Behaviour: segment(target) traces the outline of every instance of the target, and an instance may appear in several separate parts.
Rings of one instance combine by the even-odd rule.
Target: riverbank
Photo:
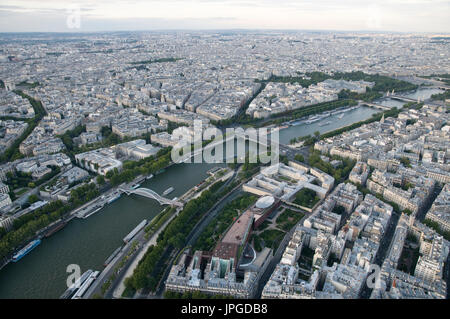
[[[115,298],[120,298],[125,290],[125,286],[124,281],[127,277],[131,276],[137,266],[151,245],[156,245],[158,236],[182,210],[181,208],[177,208],[175,212],[159,227],[152,233],[147,232],[147,227],[145,228],[137,234],[134,241],[138,243],[138,250],[135,254],[130,256],[129,261],[124,267],[120,268],[120,274],[114,273],[119,276],[115,278],[114,283],[110,278],[113,276],[112,269],[118,269],[117,265],[123,258],[126,255],[127,251],[123,249],[121,255],[115,257],[111,264],[106,267],[97,280],[86,294],[85,299],[102,295],[106,296],[110,295]],[[233,171],[223,176],[219,176],[211,182],[211,176],[210,176],[200,184],[204,184],[207,180],[212,183],[206,187],[194,192],[190,189],[179,198],[186,202],[192,199],[196,198],[209,188],[213,183],[219,180],[225,180],[229,178],[233,175]],[[110,288],[103,292],[101,288],[108,281]],[[206,173],[210,174],[210,170]],[[163,210],[160,214],[164,214]],[[151,234],[150,237],[146,235]],[[161,215],[157,215],[156,218]]]
[[[66,227],[60,230],[31,252],[18,263],[7,265],[0,273],[0,298],[57,298],[66,290],[65,281],[67,277],[66,268],[68,264],[79,264],[83,270],[92,269],[102,269],[104,262],[116,248],[122,245],[122,238],[140,222],[144,219],[151,220],[161,212],[162,208],[155,202],[146,198],[121,196],[122,197],[85,220],[81,219],[72,220]],[[180,196],[203,180],[209,170],[218,164],[180,164],[169,167],[165,173],[156,176],[151,180],[143,182],[143,186],[160,193],[172,186],[176,189],[170,196]],[[329,126],[323,126],[318,129],[314,128],[319,122],[307,126],[303,125],[293,126],[280,131],[280,140],[286,139],[288,144],[290,138],[312,134],[317,130],[327,132],[337,123],[338,127],[346,126],[345,121],[362,121],[346,116],[340,121],[335,121]],[[371,117],[367,112],[370,108],[359,108],[364,116]],[[287,136],[291,128],[294,136]]]
[[[327,113],[326,116],[320,117],[319,120],[309,124],[306,123],[307,119],[292,122],[287,128],[281,129],[279,132],[280,144],[289,145],[294,138],[310,135],[312,136],[317,131],[322,134],[326,132],[335,130],[353,123],[368,119],[374,114],[379,113],[380,111],[369,107],[359,106],[361,107],[349,109],[347,112],[341,112],[333,114]],[[343,113],[343,117],[339,118]],[[343,108],[339,109],[343,111]]]
[[[0,273],[0,298],[58,298],[66,289],[66,267],[70,264],[79,264],[82,270],[93,269],[103,269],[104,262],[116,248],[123,244],[122,239],[140,222],[144,219],[151,220],[159,214],[163,208],[155,201],[146,198],[135,196],[123,196],[87,219],[74,219],[62,229],[47,239],[19,262],[7,265]],[[178,164],[170,167],[163,173],[143,182],[142,187],[150,188],[159,194],[171,186],[175,188],[171,196],[179,197],[206,178],[210,169],[222,165],[212,164]]]

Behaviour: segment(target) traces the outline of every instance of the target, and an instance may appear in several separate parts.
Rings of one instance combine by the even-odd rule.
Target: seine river
[[[49,238],[42,241],[42,243],[17,263],[10,263],[0,271],[0,298],[57,298],[66,290],[66,267],[70,264],[79,264],[83,272],[88,269],[102,270],[104,262],[115,249],[123,244],[122,239],[136,226],[144,219],[151,220],[163,209],[157,202],[143,197],[122,195],[120,199],[107,206],[97,213],[86,219],[74,219],[64,228]],[[171,167],[165,172],[142,184],[142,186],[153,190],[160,194],[171,186],[175,188],[174,192],[169,195],[170,198],[178,197],[202,181],[208,176],[207,171],[219,165],[215,164],[181,164]]]
[[[374,114],[382,111],[381,110],[366,107],[362,107],[346,112],[345,111],[343,118],[339,119],[338,115],[327,117],[317,122],[308,125],[304,123],[297,126],[291,126],[288,128],[280,131],[280,143],[285,144],[289,144],[291,139],[302,136],[311,135],[318,131],[321,133],[329,132],[356,122],[368,119]],[[434,94],[438,94],[443,92],[443,90],[432,88],[422,88],[412,92],[406,93],[400,95],[413,99],[420,99],[422,101],[429,98]],[[373,102],[384,106],[401,108],[406,103],[401,101],[386,98]],[[327,122],[332,122],[329,124],[324,126]]]
[[[357,122],[370,118],[374,114],[380,112],[380,110],[374,109],[367,107],[359,107],[359,108],[345,112],[341,120],[337,117],[340,115],[333,115],[325,118],[317,122],[309,124],[303,123],[296,126],[291,126],[287,128],[280,131],[280,143],[288,145],[292,138],[296,138],[301,136],[312,135],[317,131],[323,133],[337,129],[351,124]],[[328,122],[332,122],[330,124],[326,125]]]
[[[102,270],[104,262],[114,250],[122,244],[122,239],[139,223],[144,219],[151,220],[163,209],[156,201],[136,196],[130,197],[123,195],[120,199],[104,208],[94,215],[84,220],[74,219],[64,228],[49,238],[43,240],[41,244],[17,263],[11,263],[0,271],[0,299],[9,298],[57,298],[66,290],[66,267],[70,264],[79,264],[83,272],[88,269]],[[180,164],[170,168],[165,172],[142,184],[142,186],[152,189],[160,194],[169,187],[174,187],[175,191],[170,194],[170,198],[178,197],[207,177],[207,171],[218,164]],[[305,124],[290,127],[280,131],[280,142],[287,145],[292,138],[312,134],[316,131],[327,132],[369,118],[380,110],[365,107],[361,107],[345,113],[342,119],[335,115],[309,125]],[[405,96],[422,99],[443,91],[432,89],[423,89]],[[389,106],[401,107],[403,103],[391,100],[381,102]],[[329,125],[319,125],[331,121]]]

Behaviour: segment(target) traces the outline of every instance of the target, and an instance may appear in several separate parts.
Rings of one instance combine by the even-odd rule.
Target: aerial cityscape
[[[275,27],[269,30],[256,25],[232,28],[182,27],[126,31],[119,29],[98,30],[91,16],[85,30],[70,10],[64,29],[51,31],[51,20],[33,33],[32,25],[14,31],[0,25],[0,112],[0,299],[448,299],[450,264],[450,36],[443,21],[438,29],[404,30],[350,28],[342,30]],[[2,7],[11,11],[11,22],[22,14],[7,3]]]

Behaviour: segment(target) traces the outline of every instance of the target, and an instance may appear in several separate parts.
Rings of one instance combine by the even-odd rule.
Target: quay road
[[[134,239],[124,246],[117,256],[110,262],[90,288],[82,299],[89,299],[96,295],[102,295],[102,291],[101,286],[112,276],[116,269],[117,264],[126,256],[130,254],[133,247],[133,243],[137,243],[137,250],[120,271],[119,276],[112,284],[106,293],[104,298],[120,298],[125,288],[124,283],[124,279],[131,276],[136,266],[143,257],[151,245],[155,245],[158,236],[165,228],[179,213],[183,209],[179,208],[151,237],[148,241],[145,237],[145,227],[136,235]]]
[[[217,206],[212,208],[213,212],[204,214],[204,216],[191,231],[187,238],[187,246],[193,245],[203,230],[222,209],[225,204],[239,195],[240,193],[236,193],[234,192],[240,188],[242,184],[237,186],[228,194],[221,200],[216,203]],[[237,169],[222,177],[221,180],[226,180],[225,184],[221,186],[218,192],[222,190],[230,184],[235,178],[239,170]],[[162,283],[166,281],[165,280],[177,255],[178,255],[179,251],[177,251],[177,254],[173,254],[169,261],[168,266],[160,282]],[[192,195],[191,199],[198,198],[202,193],[210,188],[214,183],[211,183],[208,187]],[[160,297],[162,294],[164,289],[164,285],[160,285],[158,291]],[[136,291],[135,298],[139,298],[142,297],[139,292]],[[131,271],[130,275],[133,273]]]
[[[179,207],[176,211],[150,238],[146,243],[145,240],[145,228],[140,232],[139,241],[139,250],[135,257],[131,258],[127,266],[120,277],[117,283],[114,285],[115,287],[112,294],[113,298],[120,298],[125,290],[125,279],[131,276],[141,260],[144,256],[150,246],[157,244],[157,239],[159,235],[175,217],[177,217],[182,210],[183,209]]]
[[[130,253],[134,242],[135,244],[136,240],[131,241],[123,247],[116,257],[112,260],[110,262],[106,267],[100,274],[98,277],[89,288],[82,298],[83,299],[89,299],[97,295],[102,295],[102,287],[109,278],[115,271],[117,263]],[[139,241],[143,235],[142,231],[136,235]]]
[[[180,206],[175,213],[148,239],[145,238],[145,228],[140,231],[132,241],[137,243],[137,250],[132,254],[127,262],[120,271],[117,278],[113,282],[105,294],[104,298],[121,298],[121,297],[125,289],[124,280],[132,275],[139,262],[144,256],[150,246],[156,245],[158,236],[174,218],[178,216],[182,209]],[[92,298],[93,296],[102,294],[101,287],[116,270],[116,265],[126,256],[130,254],[132,246],[130,242],[118,254],[103,271],[93,285],[88,291],[83,298]],[[209,186],[197,193],[193,194],[189,189],[181,198],[187,201],[194,198],[198,197],[213,184],[212,182]],[[238,171],[234,171],[221,177],[222,180],[227,180],[224,186],[228,185],[235,177]],[[185,197],[191,195],[190,199]]]
[[[197,225],[191,232],[185,248],[193,245],[202,231],[222,210],[227,203],[239,196],[243,192],[240,188],[243,184],[253,177],[253,176],[240,183],[236,188],[223,198],[207,213],[205,215],[204,219],[200,221]],[[309,215],[309,213],[302,211],[305,215],[290,232],[287,233],[280,244],[270,263],[260,280],[257,296],[260,297],[263,288],[279,261],[297,226],[302,223]],[[140,293],[138,291],[135,295],[135,298],[142,299],[146,298],[149,299],[161,299],[164,291],[164,284],[161,284],[156,293],[154,294],[144,291]],[[168,267],[165,272],[161,281],[163,283],[165,283],[171,267]],[[181,251],[181,250],[171,257],[169,264],[172,265],[175,259]]]
[[[242,194],[241,186],[253,177],[253,176],[243,181],[227,194],[219,200],[217,202],[203,217],[194,227],[189,234],[184,248],[173,253],[172,254],[168,262],[169,267],[165,270],[156,293],[145,290],[136,292],[134,299],[161,299],[164,291],[164,284],[170,271],[172,265],[175,259],[179,254],[183,250],[187,247],[192,246],[196,241],[202,232],[204,228],[208,226],[211,222],[223,209],[225,205]],[[239,170],[238,168],[222,187],[222,189],[232,182],[238,174]],[[255,175],[260,173],[258,171]]]
[[[160,282],[160,284],[157,290],[154,294],[148,291],[136,292],[135,298],[140,299],[158,299],[162,298],[165,286],[165,282],[175,259],[179,254],[183,250],[187,247],[192,246],[196,241],[202,232],[211,222],[223,209],[225,205],[239,196],[242,192],[241,188],[244,183],[248,181],[248,179],[243,181],[227,194],[218,201],[202,218],[194,227],[189,234],[184,248],[171,255],[168,263],[169,267],[165,271]],[[240,169],[236,169],[233,174],[221,188],[219,191],[228,186],[236,177]]]
[[[165,282],[167,278],[171,268],[176,258],[182,250],[195,244],[196,241],[202,232],[209,224],[223,209],[225,205],[236,198],[243,193],[241,189],[240,189],[242,185],[238,185],[234,190],[219,201],[192,230],[188,237],[188,240],[184,248],[178,251],[172,255],[168,263],[170,266],[166,270],[161,280],[161,283],[156,293],[155,294],[145,291],[136,294],[136,298],[158,299],[162,298],[165,286]]]

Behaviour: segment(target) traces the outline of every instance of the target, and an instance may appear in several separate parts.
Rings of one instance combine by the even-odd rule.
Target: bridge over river
[[[120,191],[121,191],[128,195],[133,194],[139,195],[148,198],[153,199],[157,201],[162,205],[171,205],[181,207],[185,206],[181,202],[174,200],[169,199],[162,196],[158,194],[154,191],[150,189],[146,188],[131,189],[127,189],[121,188]]]

